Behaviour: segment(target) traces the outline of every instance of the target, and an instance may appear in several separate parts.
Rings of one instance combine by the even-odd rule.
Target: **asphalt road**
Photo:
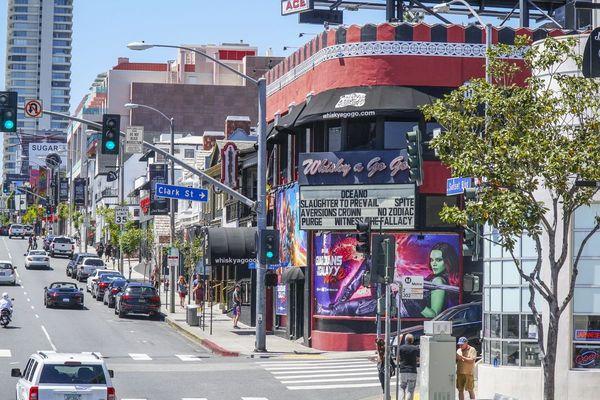
[[[111,310],[85,293],[85,310],[57,309],[46,309],[43,304],[43,288],[55,281],[73,281],[65,275],[66,259],[53,258],[51,262],[52,270],[25,270],[23,258],[28,243],[24,240],[0,237],[0,259],[10,259],[17,268],[20,286],[0,288],[16,300],[12,324],[6,329],[0,329],[0,400],[13,399],[16,380],[10,376],[10,369],[16,367],[23,368],[30,354],[40,350],[55,350],[61,352],[97,351],[105,357],[109,368],[115,371],[114,383],[118,399],[153,400],[241,400],[307,399],[324,400],[356,400],[371,397],[379,393],[375,367],[360,359],[342,361],[328,360],[226,358],[213,355],[200,346],[175,332],[165,322],[134,316],[119,320]]]

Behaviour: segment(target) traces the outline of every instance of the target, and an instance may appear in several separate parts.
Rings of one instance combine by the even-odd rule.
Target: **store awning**
[[[293,106],[290,112],[283,116],[279,118],[275,127],[276,131],[288,131],[288,133],[293,133],[293,128],[295,125],[297,120],[301,115],[306,106],[305,102],[301,103],[301,104]]]
[[[316,121],[355,118],[369,118],[380,115],[400,115],[404,113],[417,111],[419,107],[431,103],[453,89],[441,87],[415,87],[393,86],[372,86],[370,87],[354,87],[328,90],[313,97],[296,120],[295,125]]]
[[[205,264],[210,266],[239,265],[246,264],[256,260],[256,227],[250,227],[227,228],[215,227],[211,227],[206,229],[206,235]]]
[[[305,277],[303,272],[301,268],[299,267],[285,267],[287,268],[283,268],[282,277],[282,283],[286,284],[295,281],[304,281]]]

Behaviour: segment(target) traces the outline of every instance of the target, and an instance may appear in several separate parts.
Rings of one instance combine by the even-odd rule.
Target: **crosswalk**
[[[209,357],[196,354],[184,354],[162,355],[151,355],[143,353],[129,353],[125,356],[101,354],[99,351],[94,353],[105,358],[109,361],[111,360],[127,358],[137,362],[150,361],[155,361],[159,359],[164,362],[169,360],[186,363],[202,362],[203,358]],[[0,349],[0,358],[12,358],[12,353],[10,349]]]
[[[240,400],[269,400],[268,398],[264,397],[241,397]],[[210,399],[204,397],[202,398],[195,398],[184,397],[186,398],[181,398],[181,400],[208,400]],[[143,398],[123,398],[119,400],[147,400],[149,399]]]
[[[270,373],[289,390],[316,390],[375,387],[380,386],[376,365],[367,358],[352,358],[354,359],[326,360],[300,360],[278,361],[264,361],[256,363]]]

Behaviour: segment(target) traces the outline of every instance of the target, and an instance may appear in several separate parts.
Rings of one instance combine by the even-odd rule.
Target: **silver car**
[[[30,250],[25,256],[25,269],[38,268],[43,268],[50,269],[50,258],[45,250]]]

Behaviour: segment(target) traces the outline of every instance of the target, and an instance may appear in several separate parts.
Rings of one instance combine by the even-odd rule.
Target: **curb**
[[[167,316],[165,316],[165,322],[170,326],[177,330],[178,332],[191,339],[198,342],[213,353],[220,355],[224,357],[239,357],[241,353],[225,349],[214,342],[193,333],[187,330],[176,322],[172,320]]]

